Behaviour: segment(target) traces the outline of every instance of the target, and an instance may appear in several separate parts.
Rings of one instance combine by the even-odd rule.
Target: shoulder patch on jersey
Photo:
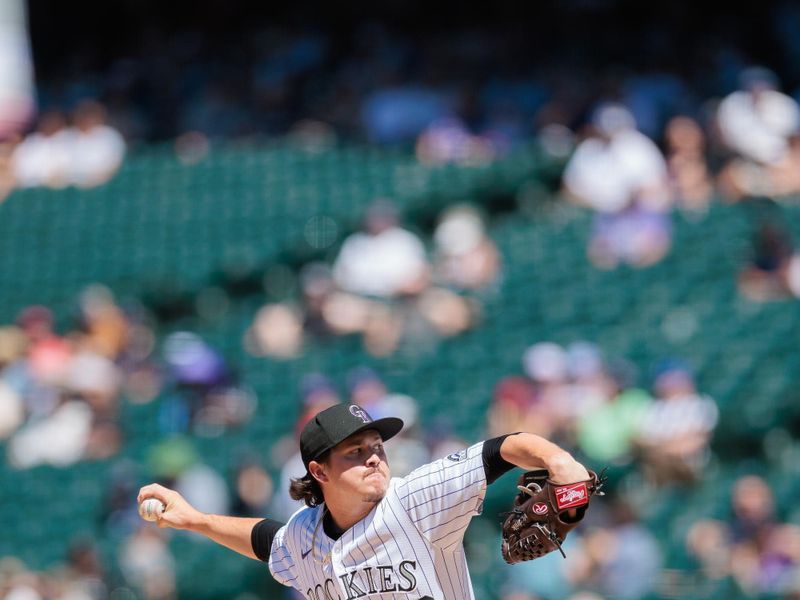
[[[454,462],[458,462],[465,459],[467,456],[467,450],[465,449],[459,452],[453,453],[447,456],[446,458]]]

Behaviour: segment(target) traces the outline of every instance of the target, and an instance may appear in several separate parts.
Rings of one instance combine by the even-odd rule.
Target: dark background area
[[[38,0],[29,3],[30,26],[36,66],[42,78],[71,67],[74,56],[92,56],[88,68],[103,68],[113,60],[138,51],[151,36],[167,37],[186,30],[200,30],[207,45],[225,47],[232,53],[243,50],[232,43],[244,33],[258,28],[284,25],[316,28],[331,32],[343,45],[358,25],[374,20],[401,34],[426,36],[455,29],[491,31],[507,38],[509,55],[516,50],[527,52],[516,56],[521,64],[531,65],[534,59],[572,61],[602,67],[617,61],[631,67],[659,67],[694,72],[721,46],[732,45],[779,70],[787,70],[785,56],[772,33],[774,15],[782,2],[726,4],[723,11],[709,3],[676,2],[655,4],[630,1],[519,2],[512,0],[493,1],[490,6],[445,0],[433,3],[396,1],[331,3],[323,2],[268,3],[244,1],[208,0],[201,2],[142,0],[123,0],[112,3],[95,0],[67,3],[56,0]],[[582,37],[586,42],[579,48],[564,43]]]
[[[142,137],[163,140],[182,133],[173,125],[181,111],[178,98],[192,97],[184,83],[170,84],[177,79],[174,69],[186,70],[199,65],[229,92],[233,103],[252,103],[256,116],[272,109],[255,99],[250,82],[257,67],[271,57],[269,48],[276,36],[321,35],[326,39],[325,62],[293,79],[280,116],[254,127],[265,133],[285,133],[288,124],[305,117],[329,119],[309,105],[309,97],[319,97],[339,83],[337,68],[354,58],[367,59],[375,49],[365,31],[373,27],[379,40],[388,34],[404,43],[406,53],[396,78],[439,84],[446,80],[477,90],[490,78],[533,78],[558,75],[597,79],[591,84],[601,97],[631,74],[666,72],[679,76],[701,99],[730,93],[736,83],[733,75],[744,62],[766,64],[778,74],[785,90],[794,91],[800,83],[800,70],[790,43],[793,11],[789,2],[726,4],[723,11],[709,3],[670,2],[657,4],[626,1],[583,1],[526,3],[508,0],[475,5],[452,1],[427,2],[315,2],[273,3],[215,0],[196,3],[143,0],[63,2],[53,0],[29,2],[29,19],[37,82],[42,106],[65,104],[65,88],[80,83],[102,82],[106,89],[101,97],[114,113],[113,82],[126,77],[121,60],[144,65],[135,84],[119,81],[120,94],[157,116]]]

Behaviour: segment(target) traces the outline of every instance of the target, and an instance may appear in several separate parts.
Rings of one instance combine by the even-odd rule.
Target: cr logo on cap
[[[349,412],[354,416],[360,419],[364,424],[372,422],[372,420],[366,412],[360,407],[356,405],[351,405],[349,408]]]

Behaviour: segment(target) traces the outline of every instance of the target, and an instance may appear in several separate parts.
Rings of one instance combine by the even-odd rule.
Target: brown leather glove
[[[606,478],[589,470],[590,479],[569,484],[557,484],[550,481],[548,471],[542,470],[525,472],[520,478],[517,486],[520,493],[515,497],[513,507],[504,521],[502,528],[502,554],[505,561],[510,564],[536,559],[557,549],[565,556],[561,546],[566,536],[583,518],[593,496],[604,494],[601,490]],[[576,509],[571,517],[571,509]]]

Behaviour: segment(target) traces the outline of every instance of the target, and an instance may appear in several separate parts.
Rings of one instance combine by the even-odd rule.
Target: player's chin
[[[365,486],[363,497],[365,502],[378,502],[385,496],[388,486],[385,479],[377,477],[371,477],[367,486]]]
[[[367,492],[363,495],[362,500],[363,502],[371,504],[375,504],[381,501],[385,496],[386,490],[380,491]]]

